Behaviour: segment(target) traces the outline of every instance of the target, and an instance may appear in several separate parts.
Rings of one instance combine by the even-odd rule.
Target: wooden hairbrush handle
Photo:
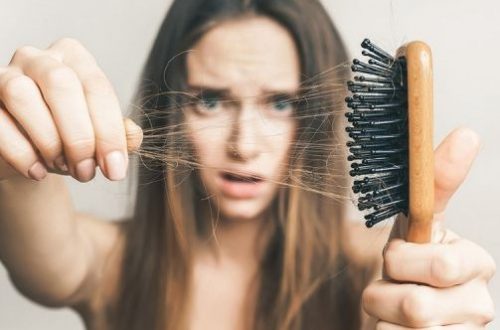
[[[397,55],[406,57],[407,69],[408,106],[409,162],[409,204],[407,242],[425,243],[431,241],[432,229],[432,222],[434,210],[434,164],[433,141],[433,102],[432,57],[430,47],[421,41],[415,41],[399,48]]]

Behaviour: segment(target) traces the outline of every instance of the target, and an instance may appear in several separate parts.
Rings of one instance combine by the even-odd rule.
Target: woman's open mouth
[[[255,197],[260,194],[264,185],[265,180],[261,176],[255,175],[250,175],[237,173],[227,172],[220,172],[219,175],[220,187],[224,195],[229,197],[236,198],[250,198]]]

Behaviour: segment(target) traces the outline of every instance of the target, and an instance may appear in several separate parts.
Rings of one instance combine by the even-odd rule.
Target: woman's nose
[[[234,121],[232,124],[231,135],[227,145],[227,149],[229,156],[235,159],[243,161],[249,161],[259,156],[263,147],[262,132],[261,127],[262,123],[259,117],[259,110],[254,106],[242,106],[236,113]]]

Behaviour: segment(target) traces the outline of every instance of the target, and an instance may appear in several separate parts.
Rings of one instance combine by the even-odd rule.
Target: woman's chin
[[[267,205],[263,205],[262,201],[250,199],[246,200],[241,200],[223,201],[219,206],[219,210],[223,218],[228,221],[244,222],[261,219],[260,218],[263,212],[267,207]]]

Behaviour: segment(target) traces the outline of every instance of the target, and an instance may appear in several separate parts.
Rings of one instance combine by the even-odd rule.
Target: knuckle
[[[44,75],[44,79],[49,85],[61,87],[63,88],[66,87],[72,83],[77,79],[75,72],[68,67],[60,66],[46,71]]]
[[[495,317],[495,310],[493,305],[491,302],[491,305],[485,307],[481,314],[479,316],[480,320],[479,321],[480,324],[487,324],[493,321]]]
[[[55,158],[61,154],[62,152],[62,144],[59,138],[57,137],[52,136],[48,136],[48,137],[43,138],[41,143],[40,144],[39,148],[42,154],[46,155],[49,158]]]
[[[114,94],[113,88],[111,84],[105,75],[101,73],[93,73],[86,78],[82,80],[83,89],[86,94],[99,95],[109,96]]]
[[[385,255],[389,254],[390,253],[394,253],[398,252],[401,245],[398,241],[394,240],[391,240],[387,245],[385,249]]]
[[[495,275],[497,268],[497,267],[496,263],[494,259],[491,255],[487,253],[486,262],[487,264],[484,269],[485,269],[485,274],[487,279],[490,280]]]
[[[460,270],[460,265],[461,261],[459,256],[451,251],[447,249],[442,249],[432,257],[430,268],[431,276],[433,282],[439,285],[448,286],[456,284],[459,282],[461,273]]]
[[[51,46],[52,47],[74,48],[78,48],[83,47],[81,43],[77,39],[70,37],[62,37],[54,42]]]
[[[485,292],[483,300],[483,303],[479,304],[474,305],[480,308],[476,311],[477,321],[478,324],[485,325],[493,321],[495,317],[495,305],[492,298],[487,289],[483,290]]]
[[[69,37],[65,37],[60,39],[55,42],[49,47],[48,51],[53,54],[57,57],[64,57],[67,55],[74,57],[79,61],[88,62],[86,63],[97,64],[94,58],[80,41],[74,38]]]
[[[122,137],[119,136],[121,135],[115,134],[111,134],[107,137],[102,137],[96,138],[96,143],[97,147],[100,151],[113,150],[119,148],[117,149],[122,149],[126,148],[126,143]]]
[[[22,99],[28,98],[32,96],[32,94],[34,83],[30,78],[24,75],[16,75],[3,82],[2,87],[2,94],[5,99],[12,101],[16,101]]]
[[[398,245],[397,245],[392,242],[387,245],[384,255],[383,265],[386,273],[389,277],[393,278],[397,271],[398,267],[398,261],[397,261],[399,253]]]
[[[80,137],[74,138],[72,140],[67,143],[67,148],[71,150],[75,153],[78,154],[86,154],[93,153],[95,149],[95,141],[94,137],[90,136],[84,136]]]
[[[376,305],[378,297],[375,290],[373,285],[369,285],[363,290],[361,300],[362,306],[364,311],[370,314],[369,310],[372,310],[371,306]]]
[[[15,51],[12,57],[11,63],[21,63],[25,61],[29,58],[33,56],[37,51],[38,50],[34,47],[30,46],[22,46],[15,50]]]
[[[401,314],[403,318],[406,322],[408,326],[417,327],[424,327],[430,323],[431,323],[433,314],[431,306],[432,306],[432,300],[429,293],[425,290],[422,290],[423,286],[414,286],[405,297],[401,300],[400,309]]]

